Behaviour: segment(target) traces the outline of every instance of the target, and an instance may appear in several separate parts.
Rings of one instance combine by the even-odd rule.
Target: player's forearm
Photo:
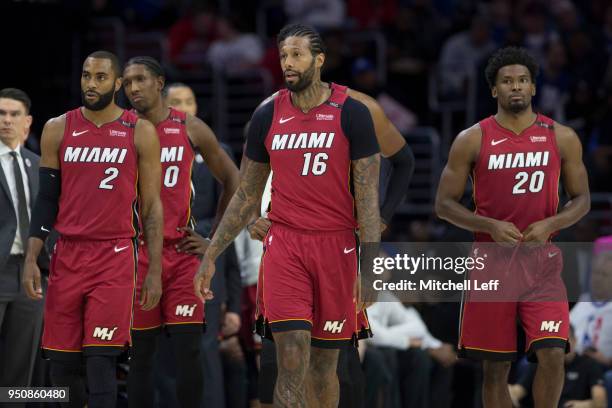
[[[230,244],[251,219],[258,203],[258,198],[252,195],[248,189],[241,185],[236,191],[225,211],[214,234],[206,255],[212,259],[216,259]]]
[[[44,246],[44,242],[42,239],[35,237],[30,237],[28,240],[27,249],[25,259],[26,262],[32,262],[36,263],[39,256]]]
[[[474,213],[452,198],[446,199],[439,199],[436,201],[435,208],[436,215],[440,218],[460,228],[473,232],[488,232],[489,230],[491,219]]]
[[[161,200],[155,200],[143,209],[143,227],[146,245],[147,245],[148,256],[152,265],[161,265],[161,258],[163,242],[163,210]],[[161,273],[161,267],[159,271]]]
[[[380,216],[378,190],[378,186],[380,166],[380,157],[377,153],[376,155],[353,161],[353,180],[355,196],[355,202],[360,238],[362,243],[380,242]]]
[[[241,177],[239,185],[224,213],[205,256],[214,261],[230,244],[251,219],[254,212],[257,208],[270,171],[269,164],[256,162],[245,157],[243,160],[241,168]]]
[[[547,219],[550,225],[550,230],[554,232],[571,226],[575,224],[589,212],[590,208],[590,197],[588,193],[587,194],[579,195],[572,198],[563,208],[559,213]]]

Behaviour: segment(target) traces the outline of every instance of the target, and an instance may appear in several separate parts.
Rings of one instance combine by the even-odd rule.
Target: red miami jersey
[[[558,191],[561,165],[560,153],[557,146],[553,120],[538,113],[534,123],[518,135],[500,125],[492,115],[479,123],[482,134],[480,151],[473,170],[474,199],[476,207],[476,214],[503,221],[512,222],[520,231],[524,231],[530,224],[557,214],[559,199]],[[476,241],[491,241],[489,234],[475,233]]]
[[[272,222],[303,230],[324,231],[354,230],[357,226],[351,189],[351,161],[370,156],[378,152],[378,146],[371,117],[365,105],[348,96],[344,90],[333,87],[330,99],[306,113],[293,105],[290,92],[284,88],[274,99],[260,107],[254,114],[249,129],[246,154],[249,159],[260,162],[269,162],[273,173],[271,188],[271,204],[268,216]]]
[[[123,238],[134,238],[137,233],[137,196],[138,164],[136,148],[134,142],[134,132],[138,117],[133,113],[125,110],[117,120],[106,123],[98,127],[83,116],[81,107],[66,113],[65,129],[59,152],[61,179],[61,193],[59,201],[59,212],[54,227],[62,236],[91,240],[107,240]]]
[[[162,182],[161,198],[164,212],[164,239],[169,240],[180,238],[185,234],[178,232],[176,228],[188,226],[191,220],[191,205],[193,193],[191,181],[192,166],[195,154],[186,130],[186,114],[173,108],[169,108],[169,114],[167,118],[156,126],[161,148]]]

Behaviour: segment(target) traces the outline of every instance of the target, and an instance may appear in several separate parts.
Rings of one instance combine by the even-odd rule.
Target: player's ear
[[[115,81],[115,92],[117,92],[119,91],[121,87],[123,82],[122,77],[117,77]]]
[[[322,65],[323,66],[325,59],[325,54],[321,53],[317,53],[315,57],[315,64],[317,68],[321,69]]]
[[[496,86],[493,86],[491,89],[491,94],[493,98],[497,98],[498,94],[497,91]]]
[[[163,76],[159,76],[157,77],[157,81],[158,89],[157,87],[158,92],[161,92],[163,89],[165,85],[165,79]]]

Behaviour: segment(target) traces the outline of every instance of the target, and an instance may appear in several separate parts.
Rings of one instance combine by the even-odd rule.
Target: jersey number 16
[[[325,161],[329,158],[327,153],[317,153],[312,161],[312,174],[317,176],[325,173],[327,165]],[[312,153],[304,153],[304,163],[301,175],[303,176],[307,176],[311,170],[311,165]]]

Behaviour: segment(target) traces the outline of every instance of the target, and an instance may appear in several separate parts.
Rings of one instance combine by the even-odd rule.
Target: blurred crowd
[[[275,35],[286,22],[300,21],[311,24],[323,32],[328,47],[322,79],[346,84],[375,96],[391,111],[401,130],[408,131],[415,125],[432,125],[437,128],[440,116],[430,108],[429,78],[436,78],[437,96],[443,100],[463,100],[468,92],[475,92],[473,101],[476,120],[493,112],[495,107],[484,80],[483,67],[492,51],[504,45],[522,45],[537,57],[541,67],[535,104],[537,110],[576,129],[585,147],[593,191],[609,191],[607,181],[612,173],[612,67],[609,62],[612,51],[612,4],[603,0],[583,2],[568,0],[493,0],[489,1],[451,0],[278,0],[243,2],[236,1],[94,0],[91,5],[90,17],[120,16],[130,31],[161,31],[167,35],[169,63],[187,71],[201,69],[204,63],[233,73],[261,66],[270,71],[277,86],[282,86]],[[365,32],[383,36],[386,49],[383,62],[376,56],[377,48],[350,40],[355,34]],[[460,130],[465,123],[460,120],[454,123],[453,132]]]

